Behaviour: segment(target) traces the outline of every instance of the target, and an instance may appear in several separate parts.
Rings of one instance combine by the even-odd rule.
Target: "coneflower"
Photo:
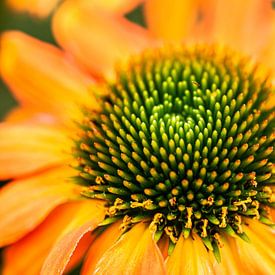
[[[36,274],[49,275],[67,273],[80,264],[82,274],[268,274],[273,275],[275,269],[274,210],[274,96],[273,71],[267,72],[266,67],[274,68],[274,30],[270,26],[274,24],[272,7],[269,1],[215,1],[175,1],[146,0],[145,11],[148,30],[128,21],[123,16],[141,1],[77,1],[67,0],[58,7],[53,20],[53,30],[61,49],[15,31],[2,34],[0,56],[1,76],[21,104],[0,125],[0,179],[9,181],[0,191],[0,245],[3,249],[3,275]]]
[[[248,217],[270,225],[268,210],[274,203],[274,196],[271,188],[274,183],[274,177],[272,173],[274,158],[273,146],[275,137],[274,128],[274,111],[262,108],[271,91],[268,79],[258,76],[257,66],[252,64],[249,59],[240,57],[226,49],[201,45],[193,48],[164,48],[145,53],[132,60],[127,67],[117,71],[117,79],[114,83],[106,84],[106,96],[99,99],[102,111],[86,111],[74,152],[79,164],[76,168],[81,171],[77,180],[88,186],[83,195],[87,197],[105,200],[108,208],[103,225],[107,225],[122,219],[121,232],[129,230],[135,224],[141,222],[147,223],[158,241],[164,235],[169,238],[169,255],[181,234],[186,239],[194,233],[198,234],[207,248],[214,253],[220,262],[218,247],[222,246],[221,235],[226,234],[232,236],[237,235],[248,242],[248,238],[242,225]]]

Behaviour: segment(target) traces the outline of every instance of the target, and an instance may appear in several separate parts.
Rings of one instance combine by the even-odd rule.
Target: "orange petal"
[[[208,8],[215,9],[215,20],[214,24],[215,28],[213,29],[214,39],[219,42],[229,45],[235,49],[242,51],[249,54],[255,54],[266,45],[268,37],[269,37],[271,30],[272,6],[270,0],[243,0],[240,5],[240,0],[235,0],[227,1],[217,0],[216,5]]]
[[[270,271],[272,267],[271,262],[275,263],[275,249],[274,230],[270,227],[263,224],[255,220],[247,219],[246,222],[245,231],[249,238],[252,243],[245,243],[244,241],[237,237],[237,239],[231,237],[225,236],[223,240],[224,246],[220,249],[221,255],[221,262],[219,265],[216,261],[214,265],[215,274],[229,274],[271,274]],[[252,264],[251,261],[256,261],[262,260],[260,264],[256,263]],[[253,254],[253,259],[249,260],[251,259],[250,253]]]
[[[272,30],[268,39],[268,41],[265,41],[265,44],[263,48],[260,52],[259,57],[260,62],[261,62],[267,66],[268,68],[272,70],[273,81],[273,85],[274,85],[275,73],[275,64],[274,60],[275,56],[275,10],[273,10],[271,22]],[[274,107],[275,105],[275,93],[273,90],[272,96],[269,100],[269,107]]]
[[[88,87],[92,84],[92,80],[78,70],[75,66],[70,63],[61,50],[51,45],[38,40],[20,32],[13,31],[4,33],[1,40],[0,63],[0,71],[3,78],[21,104],[27,107],[35,109],[39,112],[52,112],[68,120],[68,116],[71,117],[78,109],[78,105],[93,101],[92,96],[88,94]]]
[[[71,147],[71,142],[66,135],[67,134],[60,129],[44,125],[43,126],[31,125],[20,125],[8,123],[2,123],[0,126],[0,168],[1,166],[0,175],[0,180],[15,178],[24,175],[49,167],[64,163],[68,161],[69,156],[63,152]]]
[[[240,258],[236,252],[236,245],[232,237],[226,236],[227,237],[223,238],[223,242],[224,246],[220,249],[221,259],[221,263],[218,263],[214,257],[213,255],[213,258],[215,274],[232,275],[230,274],[239,275],[245,274],[245,272],[242,268],[242,263],[240,262]]]
[[[262,249],[263,253],[266,254],[273,259],[273,260],[275,264],[275,230],[271,228],[271,227],[261,223],[256,220],[251,220],[246,221],[248,225],[246,230],[252,244],[254,244],[260,249]]]
[[[49,113],[38,112],[35,108],[26,107],[22,107],[20,106],[14,108],[8,113],[4,119],[5,122],[19,123],[17,122],[23,123],[27,122],[28,123],[37,123],[50,124],[48,125],[54,124],[58,122],[57,117]]]
[[[91,234],[91,232],[87,232],[82,238],[78,244],[65,270],[64,273],[67,274],[75,268],[84,258],[86,254],[94,240],[95,235]]]
[[[158,242],[158,246],[161,252],[164,259],[166,259],[168,256],[169,241],[169,237],[168,236],[164,234]]]
[[[133,227],[130,231],[121,236],[121,238],[111,247],[105,252],[95,267],[94,272],[101,274],[153,274],[159,275],[161,274],[165,274],[164,262],[160,252],[157,246],[153,240],[152,235],[147,224],[139,223]]]
[[[8,5],[13,9],[14,9],[19,12],[27,12],[35,16],[41,17],[42,18],[48,16],[60,0],[49,0],[45,1],[37,0],[7,0]]]
[[[86,0],[80,0],[82,3],[86,5],[91,7],[93,5],[94,8],[101,9],[115,13],[118,13],[123,14],[132,10],[139,4],[143,2],[145,0],[103,0],[105,1],[99,0],[92,0],[94,1]]]
[[[5,186],[0,191],[0,233],[0,247],[16,241],[25,235],[38,225],[48,214],[53,209],[58,205],[75,198],[79,196],[81,189],[80,187],[68,181],[68,178],[72,176],[75,172],[68,168],[60,167],[36,175],[28,178],[11,182]]]
[[[82,268],[81,273],[83,275],[87,275],[92,274],[95,269],[97,263],[102,256],[106,251],[109,248],[114,244],[121,234],[121,232],[119,229],[119,222],[118,222],[111,225],[102,233],[98,236],[96,236],[95,240],[92,244],[90,248]]]
[[[275,246],[268,242],[262,240],[254,233],[253,235],[252,230],[244,225],[244,229],[247,233],[251,241],[251,243],[246,242],[239,238],[235,238],[236,247],[236,251],[238,251],[238,255],[241,260],[242,266],[246,273],[247,274],[270,274],[270,275],[274,274],[275,266],[275,262],[274,258],[275,258],[274,252],[275,250]],[[274,233],[272,238],[274,241]],[[265,232],[263,230],[263,235]]]
[[[91,231],[95,229],[98,225],[104,218],[106,210],[103,206],[103,202],[99,202],[94,200],[85,200],[77,212],[74,216],[73,220],[66,226],[58,240],[54,245],[44,263],[41,271],[41,275],[62,274],[71,258],[78,244],[82,238],[86,233]]]
[[[86,201],[79,201],[67,203],[59,206],[51,212],[47,218],[33,231],[13,245],[4,250],[4,266],[3,275],[13,275],[22,274],[35,275],[39,273],[45,260],[57,241],[60,237],[77,228],[79,216],[78,216],[86,206],[89,213],[90,205],[92,203]],[[94,214],[89,217],[92,219]],[[77,220],[75,225],[73,222]]]
[[[191,237],[185,239],[181,235],[171,256],[167,259],[167,273],[175,275],[179,274],[213,274],[213,267],[212,262],[210,256],[201,240],[198,236],[194,234],[192,239]]]
[[[210,0],[205,3],[205,1],[199,0],[186,1],[180,0],[169,1],[147,0],[145,3],[145,13],[147,22],[150,30],[158,37],[169,40],[176,41],[181,41],[188,38],[196,37],[196,40],[202,40],[211,29],[213,20],[213,10],[211,7],[215,0]]]
[[[273,208],[271,208],[270,211],[271,218],[274,223],[275,221],[275,209]],[[275,103],[275,100],[274,101]]]
[[[117,16],[102,9],[96,8],[91,5],[88,7],[81,2],[77,4],[73,1],[66,1],[61,6],[55,15],[53,23],[53,29],[57,40],[64,49],[73,54],[76,59],[96,75],[112,76],[115,63],[125,59],[131,53],[137,52],[147,46],[150,40],[146,31],[142,28],[128,21],[121,16]]]

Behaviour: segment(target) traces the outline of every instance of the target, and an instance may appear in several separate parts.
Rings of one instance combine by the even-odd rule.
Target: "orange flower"
[[[0,125],[0,180],[10,180],[0,191],[0,243],[4,250],[3,274],[60,274],[70,271],[83,260],[81,274],[273,274],[275,269],[274,216],[274,95],[272,85],[273,70],[274,12],[269,1],[209,1],[165,1],[147,0],[144,5],[148,30],[124,19],[123,15],[135,7],[140,1],[68,1],[60,5],[53,17],[53,31],[61,49],[16,31],[7,32],[2,35],[0,58],[1,76],[20,103]],[[254,60],[260,61],[265,65],[255,65]],[[242,57],[248,53],[252,58]]]

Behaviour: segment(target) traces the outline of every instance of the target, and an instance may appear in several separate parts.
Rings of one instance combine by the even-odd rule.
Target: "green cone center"
[[[265,107],[272,88],[267,79],[261,77],[257,67],[247,59],[220,48],[198,46],[191,48],[184,47],[153,50],[132,59],[127,66],[117,71],[117,80],[113,83],[107,83],[108,95],[100,98],[101,112],[86,111],[80,139],[76,141],[75,151],[79,164],[77,168],[80,172],[78,180],[87,185],[87,190],[82,194],[86,197],[105,200],[107,209],[105,224],[109,224],[118,219],[123,219],[122,230],[126,230],[139,221],[149,221],[152,229],[160,236],[164,234],[168,235],[172,243],[176,242],[182,231],[186,236],[193,230],[204,239],[213,243],[218,242],[217,234],[222,231],[245,236],[242,227],[243,218],[254,218],[269,224],[268,208],[274,206],[274,196],[272,192],[274,177],[272,170],[274,159],[274,113]]]

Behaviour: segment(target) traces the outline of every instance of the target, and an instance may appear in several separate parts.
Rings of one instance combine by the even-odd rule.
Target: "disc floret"
[[[159,237],[166,233],[172,244],[176,242],[182,231],[186,238],[192,230],[200,235],[208,248],[221,244],[219,233],[225,232],[246,238],[242,225],[244,218],[254,218],[269,224],[267,208],[274,206],[273,186],[274,182],[274,112],[264,107],[272,88],[267,79],[261,77],[257,66],[253,65],[247,58],[242,58],[226,49],[199,46],[191,48],[184,47],[154,50],[133,58],[126,68],[118,70],[116,82],[107,84],[108,95],[100,98],[101,112],[94,112],[86,110],[80,139],[76,143],[75,152],[78,158],[79,179],[89,186],[83,194],[87,197],[106,200],[107,209],[105,225],[119,219],[123,219],[122,230],[128,230],[133,224],[141,221],[150,223],[150,227]]]

